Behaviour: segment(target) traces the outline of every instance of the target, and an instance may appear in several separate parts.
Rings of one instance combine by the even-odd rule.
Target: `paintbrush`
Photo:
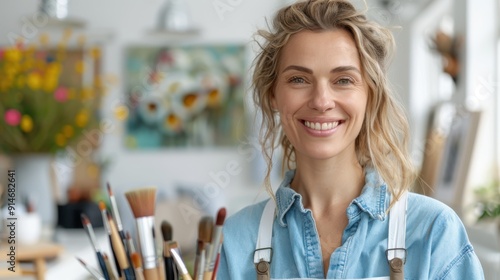
[[[226,215],[226,208],[220,208],[217,214],[216,223],[213,229],[212,234],[212,238],[211,243],[209,247],[206,261],[204,277],[205,280],[211,280],[212,278],[216,260],[219,250],[220,242],[222,234],[222,229],[223,225]]]
[[[177,242],[173,241],[168,243],[170,244],[169,245],[171,254],[173,257],[177,267],[178,267],[183,278],[183,280],[193,280],[189,274],[187,269],[182,259],[178,253],[177,250],[178,247]]]
[[[145,188],[126,192],[125,194],[130,206],[136,221],[138,240],[140,250],[143,262],[144,275],[146,280],[158,280],[158,275],[157,268],[155,242],[153,234],[154,230],[154,217],[156,197],[156,188]]]
[[[77,257],[76,258],[84,267],[95,279],[100,280],[105,280],[105,278],[94,268],[87,265],[84,261]]]
[[[131,254],[135,252],[137,252],[135,248],[134,242],[129,232],[127,231],[125,231],[126,239],[127,243],[127,251]]]
[[[119,279],[116,274],[114,269],[106,253],[102,253],[105,264],[108,271],[109,277],[110,275],[110,280],[117,280]]]
[[[98,246],[97,243],[92,225],[90,221],[86,215],[82,213],[81,218],[83,226],[86,230],[88,236],[94,248],[97,258],[100,267],[104,277],[106,280],[110,280],[110,279],[107,268],[104,261],[101,251]]]
[[[116,254],[116,257],[118,261],[119,267],[123,272],[124,280],[135,280],[133,269],[130,265],[124,246],[120,237],[118,231],[110,214],[108,212],[108,221],[111,233],[111,244]]]
[[[212,279],[210,280],[216,280],[216,277],[219,264],[220,260],[220,255],[222,247],[223,239],[223,235],[221,235],[221,240],[218,246],[218,251],[214,267],[212,275]]]
[[[102,201],[99,202],[99,206],[101,213],[104,227],[108,235],[109,240],[111,246],[112,241],[110,226],[109,226],[107,210],[105,203]],[[118,277],[122,277],[121,269],[119,265],[115,251],[112,245],[111,247],[110,245],[112,253],[115,265],[116,268],[118,273]]]
[[[142,261],[139,254],[136,252],[135,252],[130,255],[132,261],[135,273],[136,279],[137,280],[145,280],[144,277],[142,265]]]
[[[208,216],[203,216],[200,221],[198,228],[198,236],[196,254],[195,258],[194,271],[194,277],[197,278],[200,273],[203,274],[205,266],[205,262],[202,265],[201,262],[202,255],[205,261],[206,248],[211,242],[211,236],[214,222],[212,217]]]
[[[117,229],[123,244],[125,245],[126,243],[126,238],[125,233],[124,233],[121,219],[119,211],[117,206],[116,199],[112,191],[111,187],[109,183],[107,183],[107,188],[111,205],[111,209],[112,215],[115,221]],[[127,251],[127,256],[131,253]]]
[[[203,280],[204,271],[206,254],[205,245],[203,241],[198,239],[197,244],[196,255],[195,259],[194,278],[198,280]]]
[[[172,228],[171,224],[166,221],[163,221],[161,225],[161,230],[163,238],[163,255],[165,271],[166,279],[169,280],[177,280],[177,276],[175,264],[172,256],[171,256],[169,243],[172,239]]]

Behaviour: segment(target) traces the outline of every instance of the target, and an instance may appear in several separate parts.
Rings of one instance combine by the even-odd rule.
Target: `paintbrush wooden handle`
[[[203,280],[211,280],[213,272],[211,271],[206,271],[204,274]]]
[[[113,247],[112,242],[112,237],[113,236],[109,235],[109,240],[112,252],[113,258],[118,275],[118,276],[121,280],[122,276],[122,271],[120,266],[118,260],[115,250]]]
[[[135,280],[135,274],[132,267],[131,267],[123,244],[115,224],[113,220],[108,219],[110,227],[111,235],[112,246],[116,254],[120,267],[123,271],[123,275],[125,278],[125,280]]]
[[[150,269],[143,269],[144,275],[145,280],[159,280],[159,277],[157,268],[152,268]]]
[[[160,260],[156,263],[158,263],[158,265],[156,269],[157,269],[159,278],[161,280],[166,280],[165,267],[163,260]]]
[[[186,274],[182,274],[183,280],[193,280],[191,276],[187,273]]]

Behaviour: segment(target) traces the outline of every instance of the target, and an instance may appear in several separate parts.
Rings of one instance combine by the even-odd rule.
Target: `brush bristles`
[[[197,255],[201,254],[202,250],[204,249],[205,243],[205,242],[201,240],[197,240],[197,244],[196,253]]]
[[[156,188],[145,188],[126,192],[125,194],[135,218],[154,216],[155,212]]]
[[[209,216],[203,216],[199,223],[198,234],[198,239],[208,243],[212,242],[211,241],[212,237],[211,237],[214,225],[213,218]]]
[[[107,189],[109,196],[113,196],[113,193],[110,185],[108,181],[107,185]]]
[[[172,228],[171,224],[167,221],[163,221],[161,224],[161,229],[164,242],[172,240]]]
[[[101,212],[105,210],[107,210],[106,203],[105,205],[104,201],[100,200],[102,201],[99,201],[99,208]]]
[[[142,266],[142,261],[140,255],[136,252],[130,254],[130,257],[134,268],[141,268]]]
[[[222,207],[224,208],[219,209],[218,214],[217,212],[216,225],[220,226],[223,225],[224,221],[225,221],[226,213],[226,208]]]

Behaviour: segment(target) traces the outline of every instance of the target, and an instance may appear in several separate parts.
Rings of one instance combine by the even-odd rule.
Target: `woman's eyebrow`
[[[332,73],[345,72],[354,71],[360,74],[361,74],[361,71],[357,68],[354,66],[340,66],[335,68],[330,71]]]
[[[308,73],[308,74],[312,74],[314,72],[310,69],[302,66],[294,65],[289,65],[291,66],[287,66],[282,72],[283,73],[290,70],[295,70]]]
[[[354,66],[338,66],[330,71],[331,73],[346,72],[350,71],[354,71],[360,74],[361,74],[361,71],[357,68]],[[283,73],[287,71],[294,70],[296,70],[310,74],[314,73],[312,72],[314,71],[306,67],[295,65],[289,65],[281,72]]]

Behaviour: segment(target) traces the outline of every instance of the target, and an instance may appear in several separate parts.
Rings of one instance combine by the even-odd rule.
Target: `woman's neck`
[[[341,161],[332,159],[324,160],[308,160],[301,159],[299,155],[297,158],[297,168],[295,176],[291,183],[291,187],[300,194],[302,195],[304,207],[313,210],[313,212],[327,212],[336,209],[340,206],[345,208],[355,198],[359,196],[365,183],[364,172],[363,168],[357,161],[355,157],[346,161]]]

